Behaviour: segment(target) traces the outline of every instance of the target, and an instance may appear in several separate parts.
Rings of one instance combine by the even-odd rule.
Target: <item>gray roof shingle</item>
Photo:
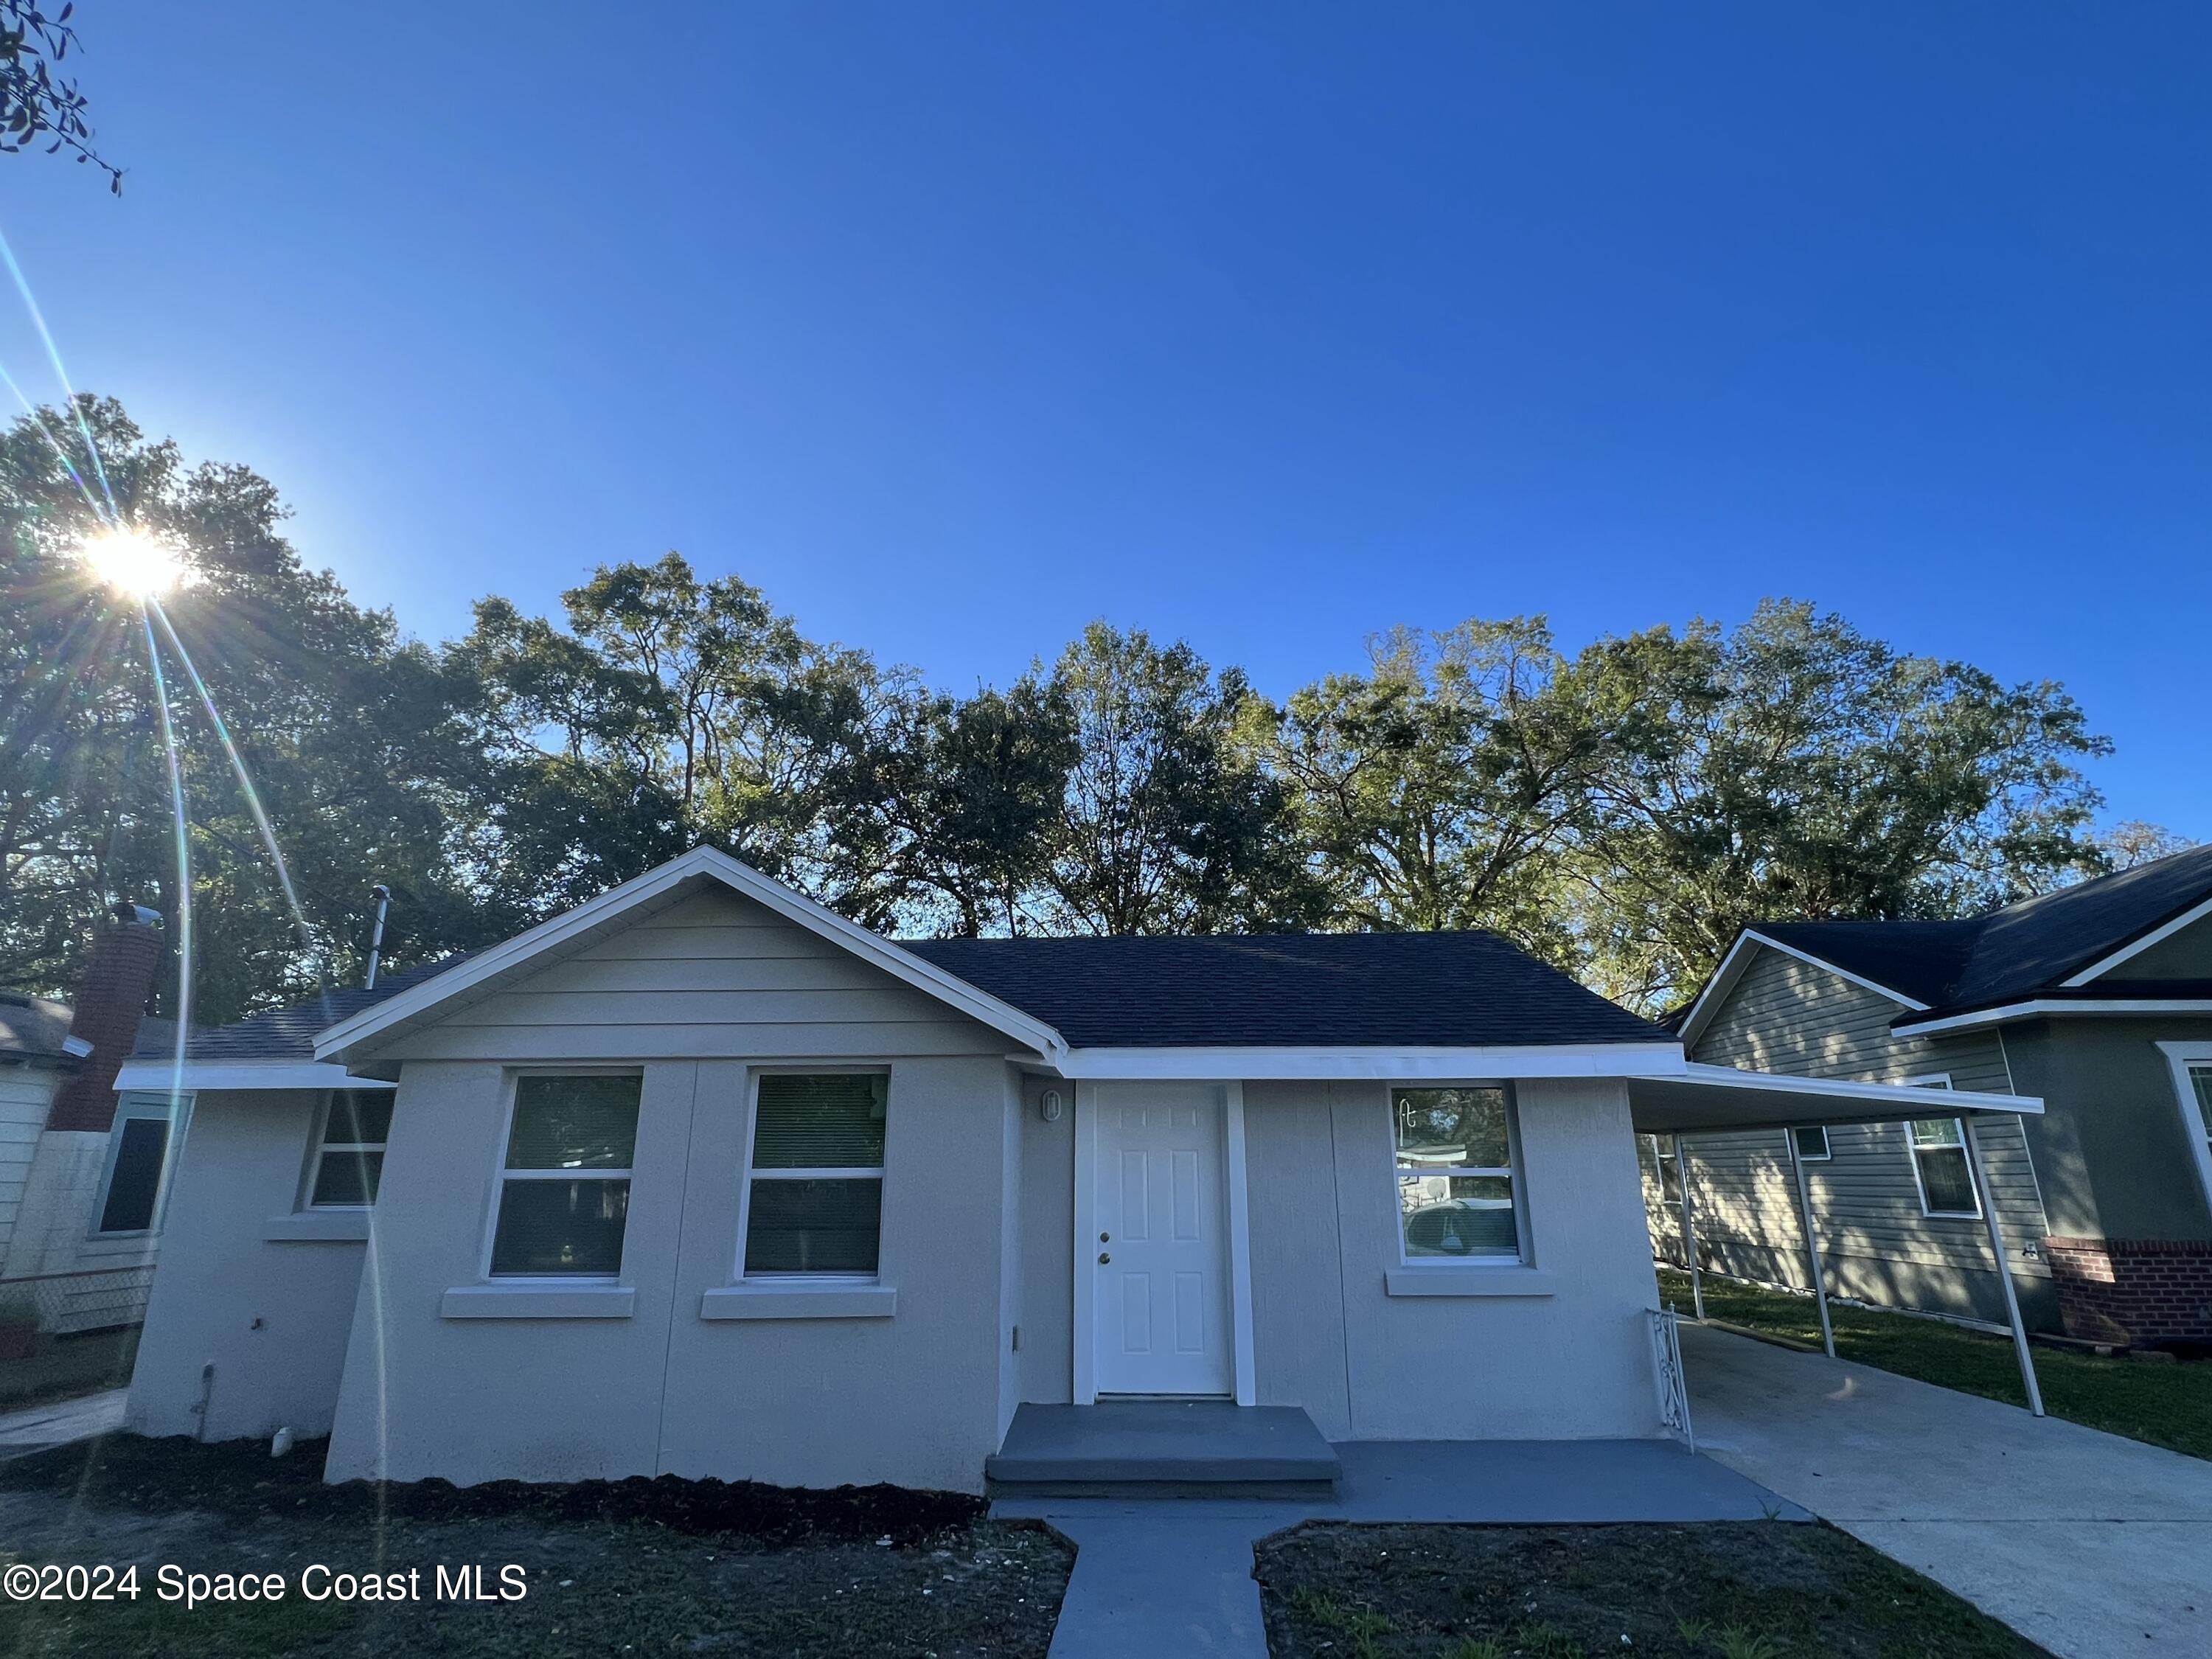
[[[70,1059],[63,1045],[70,1030],[72,1010],[68,1004],[14,992],[0,991],[0,1054],[21,1061],[59,1062]]]
[[[1964,920],[1759,923],[1753,930],[1941,1011],[1988,1007],[2051,990],[2075,973],[2212,897],[2212,843]],[[2104,994],[2120,994],[2117,978],[2106,983]]]
[[[1667,1042],[1670,1034],[1607,1001],[1502,939],[1482,932],[1248,936],[1071,937],[901,941],[906,949],[1056,1028],[1072,1046],[1474,1047]]]

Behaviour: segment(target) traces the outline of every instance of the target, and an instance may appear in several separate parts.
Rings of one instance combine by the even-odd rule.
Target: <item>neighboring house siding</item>
[[[1907,1130],[1901,1122],[1830,1127],[1831,1159],[1807,1164],[1808,1179],[1832,1290],[1869,1301],[2002,1321],[2005,1313],[1982,1221],[1923,1213]],[[1893,1083],[1945,1073],[1957,1089],[1999,1093],[2013,1091],[2003,1049],[1994,1032],[1899,1040],[1887,1030],[1901,1005],[1821,968],[1775,950],[1760,949],[1698,1041],[1693,1060],[1823,1079]],[[1692,1137],[1689,1161],[1695,1218],[1705,1263],[1723,1272],[1809,1288],[1810,1279],[1784,1136],[1778,1132]],[[2017,1119],[1986,1121],[1979,1133],[2021,1299],[2032,1322],[2055,1327],[2057,1314],[2039,1243],[2048,1232],[2035,1168]],[[1660,1254],[1680,1259],[1679,1214],[1671,1205],[1666,1226],[1652,1217]],[[1647,1170],[1647,1208],[1656,1208],[1655,1185]]]
[[[57,1073],[42,1067],[11,1067],[0,1071],[0,1267],[3,1267],[36,1146],[50,1109]]]

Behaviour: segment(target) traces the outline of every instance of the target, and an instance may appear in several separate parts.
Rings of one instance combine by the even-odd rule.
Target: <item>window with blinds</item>
[[[642,1077],[633,1075],[524,1075],[517,1083],[489,1266],[492,1276],[614,1278],[621,1270]]]
[[[817,1274],[872,1278],[878,1273],[889,1076],[881,1073],[763,1073],[757,1079],[742,1270],[747,1278]]]

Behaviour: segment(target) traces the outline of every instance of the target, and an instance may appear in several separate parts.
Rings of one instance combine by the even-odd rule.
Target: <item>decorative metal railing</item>
[[[1671,1304],[1663,1309],[1647,1310],[1661,1419],[1663,1426],[1694,1452],[1695,1444],[1686,1382],[1679,1338],[1679,1319]]]

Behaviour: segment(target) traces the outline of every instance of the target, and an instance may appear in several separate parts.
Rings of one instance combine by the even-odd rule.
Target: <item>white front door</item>
[[[1096,1387],[1099,1394],[1229,1395],[1233,1382],[1223,1100],[1218,1086],[1201,1084],[1100,1084],[1096,1096],[1097,1125],[1093,1309]]]

